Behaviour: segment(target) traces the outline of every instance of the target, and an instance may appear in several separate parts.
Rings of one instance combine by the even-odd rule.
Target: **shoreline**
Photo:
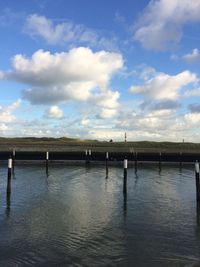
[[[91,161],[87,163],[83,160],[55,160],[50,160],[48,161],[49,167],[54,166],[60,165],[71,166],[84,166],[88,167],[97,166],[106,166],[106,165],[105,161]],[[44,166],[45,168],[46,161],[44,160],[15,160],[15,166],[26,165],[37,165]],[[148,165],[159,166],[159,162],[153,161],[138,161],[136,166],[143,166]],[[108,167],[123,167],[124,162],[122,161],[109,161],[108,163]],[[166,162],[162,162],[161,165],[164,166],[171,166],[171,165],[180,167],[180,163],[177,161],[168,161]],[[194,165],[195,162],[182,162],[182,167]],[[135,167],[135,161],[128,161],[128,166]],[[1,161],[3,165],[7,165],[7,160],[3,160],[5,161]]]
[[[169,163],[180,163],[178,164],[187,163],[193,163],[200,160],[200,153],[196,152],[195,153],[187,152],[138,152],[120,151],[115,152],[108,152],[108,158],[109,164],[116,165],[121,163],[124,159],[128,160],[130,164],[149,163],[149,162],[158,164]],[[71,164],[85,164],[86,162],[90,162],[90,164],[99,164],[98,162],[105,165],[106,157],[106,152],[96,152],[92,150],[90,155],[83,150],[81,151],[48,151],[48,162],[54,163]],[[7,161],[11,156],[15,161],[16,163],[29,162],[29,163],[34,162],[38,164],[46,161],[47,157],[47,151],[21,151],[15,150],[14,154],[12,150],[8,151],[0,151],[0,162]]]
[[[12,152],[13,150],[17,152],[47,152],[45,151],[52,152],[70,152],[85,153],[86,150],[91,150],[92,152],[99,153],[104,153],[108,152],[113,153],[136,153],[134,152],[141,153],[191,153],[196,154],[200,153],[200,148],[182,147],[161,147],[163,146],[157,147],[139,147],[127,144],[123,146],[114,145],[112,146],[106,145],[108,146],[103,146],[89,145],[91,144],[85,145],[55,145],[47,144],[37,145],[39,144],[33,145],[19,145],[11,144],[7,145],[7,144],[4,145],[0,144],[0,151],[5,152]]]

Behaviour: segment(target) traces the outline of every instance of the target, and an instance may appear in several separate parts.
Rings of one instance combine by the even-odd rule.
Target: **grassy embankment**
[[[82,151],[86,149],[92,149],[92,151],[101,152],[129,152],[127,151],[134,152],[134,151],[141,152],[183,152],[200,153],[200,143],[188,143],[166,142],[151,142],[147,141],[133,142],[126,142],[128,143],[120,142],[109,142],[93,140],[81,140],[63,137],[61,138],[36,138],[32,137],[22,138],[6,138],[0,137],[0,151],[10,151],[14,149],[17,151]]]

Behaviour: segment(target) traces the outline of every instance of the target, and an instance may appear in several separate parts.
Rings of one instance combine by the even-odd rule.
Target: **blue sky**
[[[200,47],[200,0],[150,0],[133,1],[60,0],[55,1],[45,0],[9,0],[0,2],[0,136],[51,136],[55,137],[66,136],[85,139],[114,140],[122,141],[126,131],[128,140],[183,141],[200,142]]]

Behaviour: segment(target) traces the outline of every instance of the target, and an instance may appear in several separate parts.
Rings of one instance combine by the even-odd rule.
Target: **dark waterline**
[[[40,166],[16,166],[15,171],[15,176],[12,182],[12,192],[10,197],[6,197],[6,182],[7,172],[6,168],[0,169],[0,196],[1,200],[0,213],[0,266],[102,266],[153,266],[189,266],[200,261],[200,209],[196,204],[194,168],[189,166],[180,170],[178,166],[163,166],[160,173],[157,166],[144,166],[139,168],[137,174],[132,167],[128,169],[127,186],[127,194],[123,194],[123,168],[110,167],[107,179],[105,167],[84,167],[60,166],[50,167],[48,177],[46,177],[45,169]]]

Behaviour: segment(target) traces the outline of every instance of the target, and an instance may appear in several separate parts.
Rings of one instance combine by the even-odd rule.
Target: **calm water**
[[[6,168],[0,168],[0,266],[48,266],[134,266],[138,267],[143,266],[191,266],[200,261],[200,209],[196,207],[195,192],[195,181],[193,167],[184,167],[181,172],[177,166],[163,167],[162,172],[158,172],[157,166],[140,167],[136,175],[134,168],[128,168],[127,195],[123,196],[123,168],[110,167],[108,179],[105,178],[105,170],[102,166],[89,168],[81,167],[57,166],[50,168],[50,176],[46,177],[44,168],[40,166],[17,166],[15,170],[15,177],[12,181],[12,192],[10,200],[6,198],[6,180],[7,172]]]

